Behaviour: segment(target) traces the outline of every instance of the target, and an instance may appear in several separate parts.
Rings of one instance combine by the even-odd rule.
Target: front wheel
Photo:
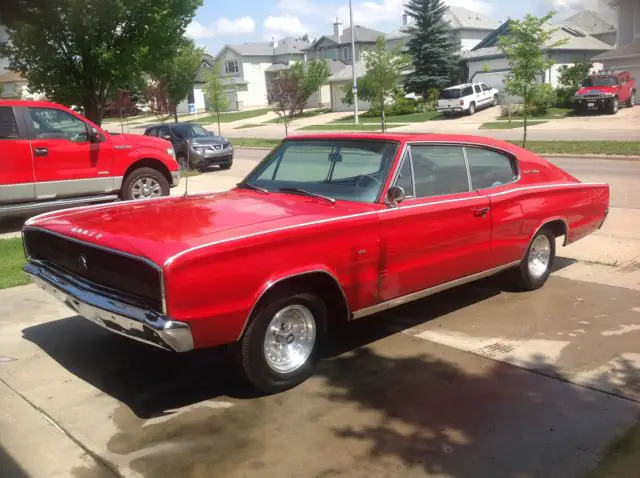
[[[291,290],[269,297],[259,308],[238,345],[239,361],[245,377],[251,386],[258,391],[267,394],[277,393],[292,388],[308,379],[313,373],[317,358],[318,344],[326,329],[327,310],[324,302],[314,294],[302,290],[298,291]]]
[[[616,97],[609,101],[608,110],[609,113],[614,115],[618,112],[619,108],[619,99]]]
[[[551,272],[555,258],[555,237],[552,231],[547,228],[543,228],[536,233],[531,241],[524,258],[521,263],[519,269],[518,280],[517,280],[519,288],[530,291],[541,288],[546,282]]]
[[[225,170],[231,169],[233,161],[231,160],[228,161],[220,164],[220,169]]]
[[[494,95],[491,106],[494,107],[498,105],[498,95]]]
[[[124,181],[121,192],[121,198],[124,200],[131,200],[146,199],[170,195],[170,188],[168,180],[159,170],[147,167],[142,167],[131,171]]]

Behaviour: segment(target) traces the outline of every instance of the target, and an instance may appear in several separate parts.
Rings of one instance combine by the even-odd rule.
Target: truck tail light
[[[464,106],[464,100],[461,99],[460,101],[460,105],[463,106]]]

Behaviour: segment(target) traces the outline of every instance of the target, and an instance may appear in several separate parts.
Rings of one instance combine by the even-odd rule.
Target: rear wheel
[[[632,108],[635,104],[636,95],[635,92],[633,92],[628,100],[626,105],[627,107]]]
[[[170,195],[170,188],[168,179],[158,170],[148,167],[142,167],[131,171],[124,181],[121,192],[121,198],[124,200],[129,200],[146,199]]]
[[[538,231],[531,241],[524,258],[520,265],[517,280],[519,288],[530,291],[538,289],[545,284],[551,272],[555,256],[555,237],[552,231],[545,227]]]
[[[320,340],[326,331],[327,310],[324,301],[314,294],[303,290],[283,289],[280,293],[276,293],[260,305],[238,346],[239,362],[245,377],[254,389],[267,394],[275,393],[292,388],[306,380],[313,374]]]
[[[476,107],[474,102],[471,102],[469,106],[468,113],[469,115],[473,115],[475,112]]]

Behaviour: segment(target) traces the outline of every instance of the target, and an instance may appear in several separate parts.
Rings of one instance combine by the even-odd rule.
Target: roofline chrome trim
[[[159,273],[160,279],[162,306],[162,313],[166,315],[167,313],[165,288],[164,279],[164,271],[162,267],[149,259],[144,257],[138,256],[125,252],[103,246],[99,246],[95,244],[84,241],[36,226],[27,226],[25,225],[22,230],[23,244],[25,244],[25,250],[27,250],[26,243],[24,240],[24,233],[29,230],[38,231],[58,237],[82,245],[107,252],[112,253],[142,262],[154,268]]]
[[[410,208],[427,207],[450,203],[466,201],[483,197],[493,197],[521,191],[542,189],[559,188],[608,186],[608,183],[562,183],[538,185],[527,186],[491,194],[485,194],[462,198],[440,200],[426,203],[406,205],[400,208],[382,208],[377,210],[319,220],[300,224],[296,224],[242,235],[218,240],[203,244],[187,249],[176,254],[167,259],[164,263],[164,267],[168,267],[178,259],[188,254],[208,247],[267,234],[311,226],[373,215],[390,213],[396,211],[402,211]]]
[[[347,319],[349,321],[350,309],[348,300],[340,282],[331,272],[323,269],[315,269],[293,274],[281,278],[269,284],[262,292],[258,298],[253,304],[249,313],[245,321],[242,329],[237,339],[240,340],[246,329],[257,306],[264,296],[278,284],[282,282],[293,278],[316,273],[322,273],[330,277],[335,282],[339,289],[345,302],[347,309]]]
[[[519,265],[522,261],[514,261],[514,262],[485,271],[467,276],[457,279],[409,294],[385,301],[375,305],[354,312],[353,316],[353,320],[359,319],[415,301],[461,285],[476,281],[493,275],[515,266]]]

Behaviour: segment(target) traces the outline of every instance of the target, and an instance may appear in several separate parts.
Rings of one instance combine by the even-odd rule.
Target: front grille
[[[577,99],[590,100],[605,99],[611,97],[612,95],[605,93],[589,93],[585,94],[577,95],[576,96]]]
[[[158,312],[163,312],[163,297],[161,272],[150,264],[142,260],[130,257],[64,238],[41,230],[25,230],[24,239],[28,255],[35,260],[41,261],[70,275],[74,278],[95,285],[107,288],[114,292],[121,294],[123,299],[128,301],[134,305],[142,305]]]

